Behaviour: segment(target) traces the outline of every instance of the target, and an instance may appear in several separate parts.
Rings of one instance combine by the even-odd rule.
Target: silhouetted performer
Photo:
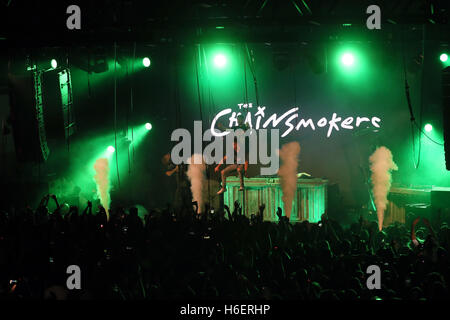
[[[235,175],[238,174],[240,181],[240,186],[239,191],[244,191],[244,178],[243,180],[244,175],[247,176],[248,162],[246,154],[244,155],[245,159],[241,159],[239,152],[240,148],[238,142],[235,140],[233,144],[234,156],[234,163],[228,165],[221,171],[222,187],[217,193],[219,195],[226,191],[226,178],[231,175]],[[226,154],[215,169],[215,172],[219,172],[221,165],[224,164],[227,158]]]
[[[174,208],[190,207],[192,201],[192,197],[190,189],[190,184],[188,178],[186,174],[187,168],[186,164],[175,165],[172,161],[169,152],[163,156],[162,161],[163,165],[167,167],[165,172],[166,176],[170,177],[174,175],[176,179],[176,186],[174,198]]]

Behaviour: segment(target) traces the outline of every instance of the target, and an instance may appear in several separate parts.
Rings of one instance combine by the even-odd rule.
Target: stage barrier
[[[282,191],[279,178],[244,178],[245,191],[238,191],[240,186],[238,177],[229,177],[227,180],[227,192],[224,193],[224,204],[228,206],[232,212],[234,208],[234,202],[237,201],[243,206],[243,213],[248,217],[258,212],[260,205],[265,204],[264,216],[264,220],[269,221],[279,221],[276,212],[279,206],[283,211],[283,215],[285,215],[284,205],[282,199],[283,192]],[[297,184],[297,190],[293,202],[292,210],[290,218],[290,222],[297,222],[307,220],[314,223],[320,221],[322,213],[325,213],[327,206],[327,190],[328,180],[317,179],[298,179]]]

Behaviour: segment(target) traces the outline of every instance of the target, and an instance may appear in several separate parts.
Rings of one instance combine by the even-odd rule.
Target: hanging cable
[[[416,122],[414,123],[418,130],[428,139],[432,142],[440,146],[444,146],[444,143],[438,142],[429,136],[428,135],[427,133],[423,131],[422,126],[419,126]]]
[[[291,61],[290,65],[291,65],[292,76],[293,80],[293,85],[294,91],[293,89],[294,97],[294,107],[297,107],[297,95],[296,88],[297,90],[296,83],[296,77],[295,68],[295,64]],[[296,119],[296,127],[297,125],[299,120],[297,116]]]
[[[208,114],[208,124],[210,123],[211,119],[211,115],[213,112],[213,104],[210,102],[214,100],[212,98],[211,81],[210,74],[207,61],[206,54],[204,47],[202,47],[203,59],[203,64],[206,70],[207,79],[208,87],[208,101],[209,99],[208,111],[207,116]]]
[[[89,100],[91,97],[91,87],[90,83],[91,65],[91,52],[89,47],[88,50],[88,58],[87,73],[87,77],[88,95]]]
[[[175,68],[175,96],[176,100],[175,107],[175,111],[176,115],[175,120],[175,124],[176,128],[180,128],[181,126],[181,102],[180,98],[179,81],[179,74],[178,65],[176,65]]]
[[[424,92],[425,75],[424,77],[425,72],[425,68],[423,67],[422,66],[421,79],[421,92],[420,113],[420,121],[418,125],[417,122],[414,122],[417,128],[420,132],[422,134],[428,139],[432,142],[443,147],[444,143],[440,143],[436,141],[427,135],[423,130],[423,107],[424,95],[423,90]],[[425,61],[425,49],[426,29],[426,25],[424,25],[423,28],[423,32],[422,53],[422,62],[424,67]]]
[[[134,64],[136,60],[136,42],[134,42],[133,53],[133,58],[131,66],[131,76],[130,85],[131,83],[130,92],[130,111],[131,109],[130,116],[133,122],[134,120],[134,108],[133,99],[134,99],[133,95],[133,91],[134,81],[133,83],[134,77]],[[134,166],[135,164],[135,159],[134,138],[134,129],[132,125],[131,130],[131,136],[132,156],[132,160]]]
[[[178,99],[179,101],[178,94],[178,72],[176,64],[174,67],[173,73],[174,71],[174,85],[173,83],[174,89],[173,87],[175,100],[174,102],[175,116],[175,123],[174,127],[177,128],[179,127],[179,122],[180,122],[178,110],[178,103],[179,105]]]
[[[201,121],[203,121],[202,110],[202,106],[200,89],[199,74],[197,57],[200,58],[200,55],[198,54],[196,55],[194,55],[195,61],[196,71],[197,89],[199,106],[200,116]],[[200,49],[200,45],[198,45],[198,50]]]
[[[412,137],[412,146],[413,158],[413,162],[415,169],[419,169],[418,168],[420,164],[421,144],[421,135],[419,135],[419,143],[418,158],[416,163],[415,139],[415,133],[414,129],[415,119],[411,102],[410,94],[409,89],[409,85],[407,79],[407,71],[405,54],[404,41],[405,43],[404,35],[404,31],[402,34],[402,40],[401,44],[402,48],[402,54],[404,74],[405,86],[405,93],[410,114],[411,127]]]
[[[423,68],[425,56],[425,42],[426,34],[425,25],[423,26],[422,43],[422,51],[421,56],[422,62],[421,75],[421,79],[420,116],[419,122],[418,124],[413,114],[411,101],[408,82],[407,79],[407,73],[404,44],[404,38],[402,35],[402,51],[403,63],[405,82],[405,92],[410,113],[411,117],[412,142],[413,156],[413,161],[415,169],[418,169],[420,164],[421,150],[421,142],[422,135],[432,142],[442,147],[444,144],[436,141],[429,136],[423,131],[422,127],[423,105],[424,75],[424,68]],[[416,164],[415,133],[416,128],[419,134],[418,157]]]
[[[249,104],[248,103],[248,93],[247,76],[246,65],[246,61],[245,59],[241,59],[243,60],[244,78],[244,87],[245,93],[244,91],[245,97],[244,95],[245,101],[245,103]]]
[[[115,41],[114,44],[114,127],[115,147],[116,168],[119,189],[120,187],[120,178],[119,174],[118,157],[117,136],[117,77],[116,73],[117,59],[117,45]]]
[[[203,64],[205,67],[207,76],[208,90],[208,99],[209,104],[208,109],[208,126],[211,122],[211,115],[214,103],[211,87],[211,81],[210,74],[206,57],[206,55],[204,47],[202,49],[204,63]],[[209,206],[211,209],[212,205],[211,192],[210,193],[211,187],[210,185],[211,179],[209,170],[206,171],[207,176],[208,186],[208,200]]]
[[[126,137],[127,143],[128,143],[129,125],[128,126],[129,120],[129,111],[127,108],[126,115]],[[130,145],[132,144],[129,144],[127,146],[128,167],[128,173],[130,176],[131,172],[130,153]],[[130,83],[129,67],[127,62],[126,67],[126,76],[128,80],[128,83]]]
[[[246,55],[248,60],[249,66],[252,73],[254,83],[255,95],[257,105],[259,106],[259,95],[257,81],[256,75],[254,67],[254,60],[253,53],[250,53],[250,51],[247,44],[245,44],[247,55]]]
[[[66,55],[67,77],[67,81],[66,85],[68,90],[69,103],[68,104],[68,110],[67,131],[67,149],[69,157],[68,158],[70,162],[70,130],[72,123],[72,106],[73,100],[71,87],[71,80],[70,71],[69,60],[67,51],[66,50]]]

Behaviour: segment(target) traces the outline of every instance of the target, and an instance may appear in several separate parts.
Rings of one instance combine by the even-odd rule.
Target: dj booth
[[[445,217],[450,214],[450,188],[444,187],[428,186],[430,187],[395,187],[391,188],[388,198],[388,204],[383,224],[386,227],[396,222],[409,225],[413,221],[410,221],[418,216],[425,217],[431,220],[438,218],[438,215]]]
[[[284,204],[282,200],[283,193],[281,187],[279,178],[244,178],[244,183],[245,187],[244,191],[239,191],[240,184],[238,177],[229,177],[227,180],[227,190],[224,194],[224,204],[228,206],[232,212],[234,208],[234,202],[238,201],[242,207],[243,213],[248,217],[258,213],[260,205],[265,204],[264,216],[263,219],[267,221],[279,221],[276,212],[279,206],[283,211],[283,215],[285,215]],[[327,200],[327,188],[328,180],[316,179],[297,179],[297,189],[293,200],[292,209],[290,217],[290,222],[297,222],[307,220],[310,222],[317,222],[321,219],[321,215],[326,212]]]

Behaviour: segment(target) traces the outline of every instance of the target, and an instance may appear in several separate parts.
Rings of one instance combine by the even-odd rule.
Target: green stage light
[[[341,58],[341,61],[344,66],[349,67],[353,65],[355,61],[355,59],[354,54],[346,52],[348,53],[344,53]]]
[[[58,64],[57,65],[57,60],[56,59],[52,59],[51,62],[51,67],[54,69],[56,69]]]
[[[149,132],[152,128],[152,126],[149,122],[144,125],[140,124],[132,128],[130,127],[127,135],[133,137],[131,144],[135,147],[137,147],[143,142],[146,137],[151,138],[149,134]]]
[[[150,66],[151,62],[149,58],[148,57],[144,57],[142,61],[143,64],[146,68]]]
[[[427,132],[431,132],[433,128],[431,124],[426,124],[424,127],[425,131]]]
[[[108,146],[107,148],[107,152],[112,153],[114,153],[115,152],[115,148],[112,146]]]
[[[225,55],[221,54],[216,54],[214,58],[214,63],[217,68],[223,68],[225,67],[227,63],[227,59]]]
[[[440,60],[443,62],[446,62],[448,59],[448,55],[446,53],[442,53],[440,56]]]

